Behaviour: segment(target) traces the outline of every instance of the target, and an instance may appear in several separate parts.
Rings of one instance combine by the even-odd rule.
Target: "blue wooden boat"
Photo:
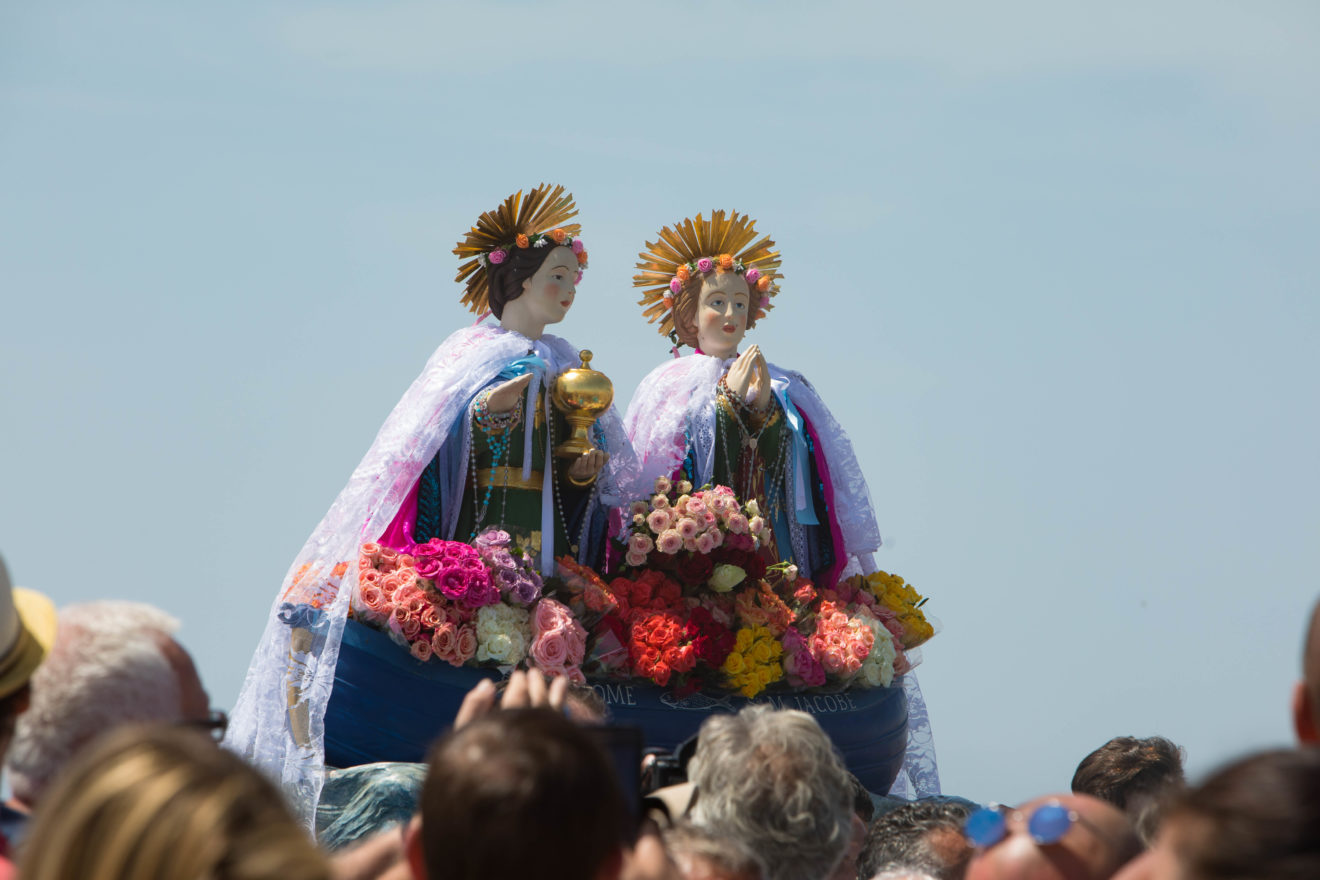
[[[384,634],[350,618],[346,624],[325,724],[326,763],[339,768],[382,761],[423,762],[430,743],[450,726],[465,694],[483,678],[499,679],[499,671],[418,661]],[[673,749],[697,732],[703,720],[716,712],[736,712],[748,704],[768,704],[810,712],[832,738],[853,773],[873,792],[886,793],[902,765],[907,739],[907,702],[900,680],[888,688],[855,689],[833,693],[767,692],[749,701],[740,695],[696,693],[680,699],[654,684],[612,681],[591,682],[610,709],[613,723],[641,727],[648,747]]]

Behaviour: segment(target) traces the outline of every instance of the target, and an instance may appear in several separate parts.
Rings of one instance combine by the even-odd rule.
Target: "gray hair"
[[[810,880],[828,875],[844,856],[851,840],[852,788],[846,768],[827,735],[810,715],[797,710],[780,710],[756,704],[735,715],[716,715],[706,720],[701,727],[697,749],[689,768],[689,778],[698,788],[693,820],[716,835],[736,839],[766,860],[768,880]]]
[[[962,877],[972,853],[971,847],[963,837],[963,824],[973,810],[973,805],[960,801],[914,801],[899,806],[876,819],[870,826],[858,860],[859,876],[896,871],[918,871],[946,879]]]
[[[693,861],[703,861],[710,865],[723,877],[736,877],[745,880],[765,880],[768,874],[765,864],[750,848],[735,839],[717,836],[711,832],[690,822],[681,821],[664,832],[664,842],[667,850],[684,876],[693,875]]]
[[[32,680],[32,699],[28,710],[19,717],[15,736],[6,760],[15,796],[29,805],[37,803],[43,791],[74,754],[103,732],[131,721],[177,721],[181,716],[179,679],[162,648],[179,626],[177,619],[150,605],[125,601],[102,601],[69,606],[60,611],[55,644]]]

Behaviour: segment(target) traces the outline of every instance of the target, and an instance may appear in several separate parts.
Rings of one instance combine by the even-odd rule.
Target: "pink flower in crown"
[[[575,286],[581,284],[583,277],[583,272],[580,270],[576,272],[574,282]]]
[[[675,554],[683,547],[683,540],[682,536],[676,529],[670,528],[659,535],[656,542],[657,548],[660,552],[669,555]]]
[[[748,269],[745,273],[745,279],[748,285],[754,285],[761,276],[759,269],[753,267]]]
[[[669,288],[673,294],[677,295],[677,294],[681,293],[682,287],[682,282],[677,277],[670,279]]]
[[[497,265],[502,264],[507,257],[507,252],[502,249],[496,249],[487,256],[491,264]]]
[[[759,300],[758,305],[759,309],[764,310],[770,305],[771,301],[770,297],[766,296],[762,296]]]
[[[702,257],[696,261],[696,265],[699,271],[703,273],[710,273],[714,268],[714,261],[708,257]]]
[[[571,247],[573,254],[581,254],[585,249],[585,245],[582,239],[576,238],[572,242]]]

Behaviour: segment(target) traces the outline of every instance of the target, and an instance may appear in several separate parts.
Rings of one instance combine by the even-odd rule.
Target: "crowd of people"
[[[0,879],[51,880],[427,880],[518,877],[649,880],[655,878],[754,880],[995,880],[1001,878],[1080,880],[1216,880],[1320,877],[1320,604],[1310,619],[1292,712],[1298,747],[1246,755],[1190,787],[1184,780],[1181,749],[1165,738],[1116,737],[1082,759],[1069,786],[1013,807],[943,797],[904,802],[866,791],[848,771],[829,738],[809,714],[762,705],[708,719],[692,747],[666,761],[670,774],[626,773],[602,736],[606,709],[590,689],[517,671],[502,689],[485,682],[469,694],[451,730],[435,744],[404,811],[380,809],[333,842],[308,836],[276,784],[218,745],[225,716],[212,710],[192,660],[174,636],[178,623],[157,609],[131,602],[101,602],[56,609],[39,593],[12,587],[0,560],[0,747],[12,793],[0,812]]]

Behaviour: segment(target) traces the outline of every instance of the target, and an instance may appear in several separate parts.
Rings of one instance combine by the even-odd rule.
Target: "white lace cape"
[[[623,421],[639,465],[642,484],[652,483],[657,476],[674,474],[691,450],[696,468],[695,484],[704,485],[714,472],[716,437],[715,397],[717,382],[733,361],[696,353],[664,362],[645,377],[634,394]],[[875,571],[872,555],[880,546],[881,540],[868,485],[846,433],[804,375],[769,364],[775,394],[787,397],[814,427],[828,468],[833,491],[830,507],[835,512],[848,559],[843,575]],[[909,700],[909,737],[904,766],[891,791],[897,795],[910,798],[940,793],[937,764],[925,704],[914,672],[903,677]],[[794,517],[796,505],[786,503],[796,558],[806,558],[803,530]],[[785,486],[803,485],[792,466]]]
[[[392,521],[416,481],[461,418],[464,426],[459,466],[446,475],[441,497],[457,497],[467,473],[463,469],[471,428],[466,416],[469,401],[509,364],[533,351],[547,362],[549,377],[578,364],[577,351],[567,341],[547,334],[535,341],[497,326],[477,326],[457,331],[442,343],[383,424],[368,452],[294,561],[271,608],[266,629],[255,652],[229,724],[226,744],[280,784],[310,829],[323,780],[324,720],[351,595],[356,587],[358,549],[363,542],[377,540]],[[312,628],[312,644],[293,649],[290,624],[281,619],[281,607],[302,566],[310,566],[300,583],[336,583],[331,571],[337,562],[349,562],[349,567]],[[609,478],[631,473],[629,449],[618,413],[612,408],[597,421],[597,432],[615,460],[597,496],[613,499],[623,493],[610,488]],[[306,746],[295,741],[290,724],[290,693],[305,714],[310,736]],[[445,535],[452,535],[456,511],[445,510]],[[529,401],[546,390],[536,378],[528,389]]]

